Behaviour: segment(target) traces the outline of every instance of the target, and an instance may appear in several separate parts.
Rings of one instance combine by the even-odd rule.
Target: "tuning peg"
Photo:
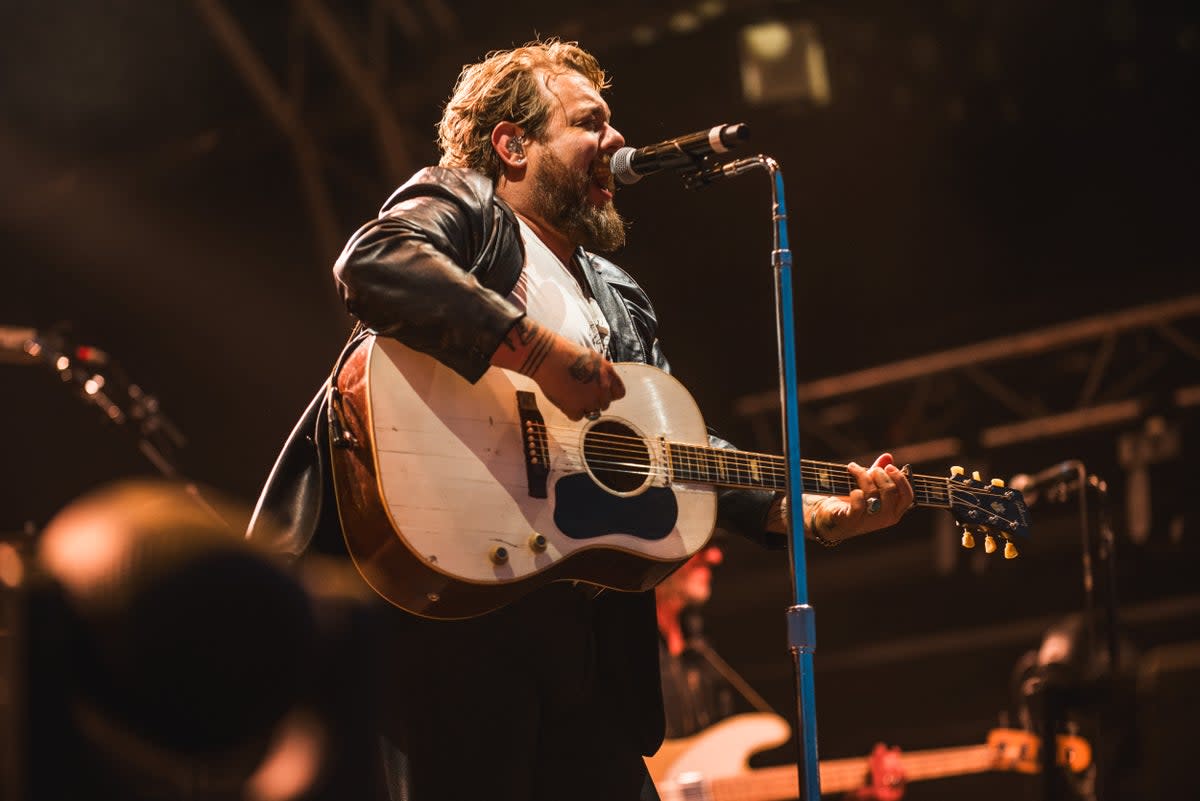
[[[973,471],[972,476],[973,480],[977,482],[982,482],[981,475],[979,471]]]
[[[955,465],[950,468],[950,473],[952,477],[960,477],[965,473],[965,469],[961,466]]]
[[[990,554],[995,552],[998,547],[994,538],[990,533],[985,537],[984,546],[985,553]]]
[[[968,529],[964,528],[961,543],[963,547],[969,549],[974,548],[975,542],[972,532]]]
[[[1003,488],[1005,485],[1004,479],[994,478],[990,482],[992,486],[999,488]]]
[[[1007,540],[1004,551],[1004,559],[1015,559],[1019,554],[1017,548],[1011,540]]]

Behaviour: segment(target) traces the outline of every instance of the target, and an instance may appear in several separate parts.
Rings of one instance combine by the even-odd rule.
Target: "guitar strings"
[[[655,477],[668,478],[685,483],[692,481],[710,484],[720,484],[725,483],[740,487],[744,482],[726,482],[707,476],[693,476],[681,475],[678,470],[668,472],[663,469],[641,463],[620,462],[591,459],[585,459],[581,454],[577,457],[581,467],[585,464],[594,468],[603,467],[612,472],[645,477]],[[914,497],[925,505],[949,507],[949,502],[936,502],[948,496],[942,491],[942,485],[949,479],[932,479],[939,483],[932,492],[927,486],[914,486]],[[840,482],[843,486],[825,488],[815,481],[811,484],[806,484],[805,491],[823,495],[846,495],[858,487],[844,480]],[[977,510],[991,517],[995,512],[979,503],[965,502],[960,498],[960,505],[967,510]],[[759,480],[754,485],[774,487],[779,486]],[[1007,522],[1008,518],[997,514],[996,517]],[[802,467],[802,475],[809,471]]]
[[[695,460],[696,462],[716,460],[723,460],[748,464],[752,461],[760,461],[759,470],[782,469],[775,466],[784,461],[784,457],[774,454],[745,451],[735,451],[696,444],[667,442],[667,447],[673,452],[679,452],[681,461]],[[652,449],[648,443],[653,441],[640,436],[593,432],[587,436],[589,445],[607,445],[608,448],[595,447],[596,452],[620,455],[636,456]],[[803,467],[809,469],[824,467],[843,473],[848,470],[844,464],[805,459]],[[557,432],[576,433],[578,428],[540,424],[538,429],[547,433]],[[950,482],[951,477],[941,477],[914,475],[909,480],[923,479],[928,482],[943,484]],[[997,487],[984,484],[971,490],[996,495]],[[624,448],[622,442],[629,443],[630,447]]]
[[[722,460],[747,465],[752,461],[760,461],[759,471],[785,470],[777,465],[783,462],[783,456],[746,451],[730,451],[725,449],[693,444],[668,442],[667,446],[679,461],[709,462]],[[638,436],[594,432],[588,436],[589,449],[605,455],[634,456],[653,450],[648,443],[654,441]],[[845,464],[809,459],[804,459],[804,469],[827,468],[844,474],[847,470]],[[536,428],[547,433],[562,431],[570,434],[579,431],[574,428],[541,424]],[[910,480],[923,480],[941,485],[951,480],[947,477],[922,476],[918,474],[910,476]],[[988,491],[994,488],[985,486],[976,489]],[[623,443],[628,443],[633,447],[623,447]]]
[[[699,478],[736,472],[769,477],[786,477],[787,471],[780,456],[762,455],[763,461],[759,462],[744,453],[728,452],[721,449],[672,443],[668,445],[673,466],[685,472],[693,473]],[[644,448],[603,447],[590,441],[587,448],[591,463],[640,468],[645,465],[652,449]],[[852,490],[857,485],[848,474],[846,465],[806,459],[802,465],[802,475],[816,479],[818,484],[840,484]],[[915,488],[941,496],[945,495],[950,478],[915,475],[909,477]],[[971,489],[986,494],[995,494],[995,488],[985,486]],[[615,459],[628,458],[636,461],[603,461],[600,457]],[[606,435],[596,435],[597,440]]]
[[[594,431],[587,435],[586,456],[580,451],[579,460],[595,469],[604,469],[629,475],[669,477],[677,481],[689,481],[736,486],[759,486],[782,489],[787,483],[788,469],[782,456],[744,451],[734,451],[708,446],[669,442],[665,443],[669,465],[667,472],[655,463],[653,441],[640,436]],[[966,493],[995,497],[1002,488],[986,485],[958,487],[950,477],[937,477],[915,474],[910,476],[916,498],[927,505],[949,507],[952,496],[964,507],[991,515],[995,511],[975,502],[965,502],[961,496]],[[805,459],[800,468],[806,491],[829,495],[847,495],[858,487],[843,463]],[[574,435],[580,429],[566,426],[551,426],[541,423],[534,430],[547,434],[559,432]]]
[[[693,466],[675,459],[671,473],[677,480],[736,484],[773,485],[786,482],[787,471],[760,467],[757,471],[760,476],[752,481],[750,477],[755,471],[748,468],[736,470],[722,469],[712,466]],[[655,462],[635,461],[622,461],[615,457],[601,458],[594,451],[587,457],[581,451],[577,457],[580,464],[590,465],[593,469],[602,468],[617,472],[641,475],[662,474],[663,470]],[[847,494],[858,487],[857,483],[845,477],[833,477],[818,469],[801,467],[801,475],[805,479],[806,488],[827,494]],[[945,486],[946,480],[914,477],[913,483],[914,493],[934,497],[946,497]],[[831,493],[825,493],[826,488],[836,491]],[[735,471],[746,476],[734,476]]]
[[[770,457],[772,461],[755,464],[753,460],[732,453],[726,454],[717,449],[702,452],[697,456],[676,447],[671,448],[671,462],[677,473],[685,473],[697,480],[727,477],[735,473],[748,478],[757,474],[765,484],[768,479],[785,479],[788,472],[785,466],[780,465],[781,457]],[[644,468],[650,458],[646,449],[640,448],[635,451],[630,449],[591,447],[586,448],[589,464],[616,467]],[[829,467],[823,467],[806,460],[801,469],[802,476],[814,485],[844,488],[848,491],[857,487],[857,482],[850,477],[846,466],[828,463]],[[946,495],[947,478],[917,475],[909,476],[915,490],[942,497]],[[622,457],[636,461],[621,461]]]

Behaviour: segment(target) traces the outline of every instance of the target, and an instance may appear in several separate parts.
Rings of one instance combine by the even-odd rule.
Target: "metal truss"
[[[221,0],[192,0],[197,12],[230,62],[267,115],[290,144],[315,236],[322,269],[338,254],[346,229],[338,220],[330,183],[330,166],[335,159],[324,135],[332,126],[326,120],[332,115],[328,106],[314,114],[309,58],[310,52],[320,50],[340,89],[357,101],[374,136],[381,176],[396,185],[418,166],[407,143],[416,134],[403,124],[387,83],[388,44],[394,33],[410,37],[434,35],[454,41],[457,26],[453,14],[443,0],[423,0],[424,14],[419,14],[406,0],[371,0],[367,5],[365,22],[347,20],[345,12],[335,13],[322,0],[293,0],[285,27],[277,32],[286,49],[286,65],[280,78],[269,65],[269,60],[250,38],[242,24]],[[338,125],[347,126],[344,114]]]
[[[1133,308],[804,383],[799,388],[802,436],[835,453],[869,456],[885,443],[901,462],[917,463],[1134,422],[1151,416],[1200,406],[1200,295],[1189,295],[1170,301]],[[768,391],[743,396],[735,402],[735,413],[749,423],[762,450],[778,450],[779,393]]]

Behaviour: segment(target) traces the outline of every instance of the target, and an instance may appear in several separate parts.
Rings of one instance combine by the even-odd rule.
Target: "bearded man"
[[[502,368],[527,375],[572,421],[601,412],[626,392],[613,362],[644,362],[667,370],[651,303],[632,277],[593,251],[611,252],[624,242],[624,224],[615,209],[608,160],[624,143],[602,94],[609,80],[593,57],[573,43],[548,40],[496,53],[463,70],[439,126],[440,165],[422,170],[391,196],[377,217],[354,234],[334,268],[338,289],[363,332],[396,339],[476,383],[488,370]],[[583,583],[554,581],[487,615],[457,621],[431,620],[392,609],[391,640],[381,645],[388,682],[382,694],[384,752],[395,799],[563,799],[621,801],[656,797],[642,758],[656,750],[664,734],[653,592],[603,592]],[[249,535],[273,530],[257,523],[269,518],[283,526],[275,545],[291,553],[345,552],[324,469],[326,393],[320,393],[297,426],[265,487]],[[836,540],[893,524],[912,502],[911,486],[885,453],[871,468],[852,467],[860,489],[811,507],[824,539]],[[720,494],[718,526],[781,545],[777,498],[772,493],[729,490]],[[879,498],[868,517],[866,494]]]

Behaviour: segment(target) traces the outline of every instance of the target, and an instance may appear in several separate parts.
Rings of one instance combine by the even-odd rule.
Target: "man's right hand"
[[[625,396],[625,388],[612,363],[590,348],[575,343],[525,317],[516,323],[491,359],[493,365],[516,371],[535,379],[546,398],[573,420],[580,420],[586,415],[607,409],[611,402]]]

